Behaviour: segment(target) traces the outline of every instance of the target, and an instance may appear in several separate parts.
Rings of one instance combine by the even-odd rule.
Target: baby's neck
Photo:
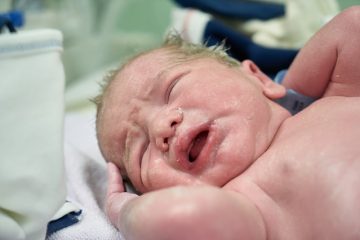
[[[286,120],[292,116],[290,112],[278,104],[270,100],[269,102],[270,112],[270,117],[268,127],[262,135],[258,142],[256,151],[255,158],[256,159],[262,155],[271,145],[279,130],[281,126],[285,121]]]

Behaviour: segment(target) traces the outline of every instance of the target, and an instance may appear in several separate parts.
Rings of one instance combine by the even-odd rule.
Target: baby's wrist
[[[116,198],[112,199],[108,199],[108,203],[106,209],[106,214],[108,217],[111,223],[118,227],[121,222],[121,220],[123,217],[124,208],[127,208],[126,204],[127,205],[132,201],[139,197],[137,194],[125,192],[123,192],[118,194]]]

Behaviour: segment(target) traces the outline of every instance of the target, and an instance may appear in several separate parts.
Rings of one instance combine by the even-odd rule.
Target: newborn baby
[[[357,61],[360,57],[360,7],[351,7],[337,16],[320,30],[301,50],[285,77],[283,85],[276,84],[269,78],[249,59],[239,63],[225,54],[220,47],[208,48],[187,43],[176,37],[169,37],[164,46],[136,56],[114,73],[98,99],[97,133],[101,150],[109,165],[109,181],[106,210],[111,222],[129,239],[295,239],[360,239],[360,149],[358,145],[360,138],[360,69]],[[275,101],[285,96],[287,88],[318,100],[301,112],[293,116]],[[124,192],[122,177],[130,180],[138,191],[144,193],[140,196]]]

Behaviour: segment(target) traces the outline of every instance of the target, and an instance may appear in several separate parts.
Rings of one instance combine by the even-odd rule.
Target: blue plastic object
[[[294,115],[302,110],[308,106],[317,99],[300,94],[292,89],[288,89],[285,96],[282,98],[275,101],[285,108],[293,115]],[[287,70],[283,70],[278,73],[274,79],[274,82],[281,84],[287,72]]]
[[[11,11],[4,13],[0,13],[0,33],[5,26],[6,26],[10,32],[16,32],[16,28],[22,27],[23,26],[25,21],[24,19],[24,15],[21,11],[13,10],[15,11]]]

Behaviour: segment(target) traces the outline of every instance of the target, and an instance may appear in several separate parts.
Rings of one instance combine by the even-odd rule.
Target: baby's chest
[[[330,191],[338,186],[351,185],[353,181],[360,182],[360,101],[356,99],[327,99],[317,104],[308,110],[301,113],[284,123],[269,149],[259,160],[259,170],[261,171],[261,163],[265,169],[270,169],[274,174],[292,186],[296,185],[301,188],[307,188],[309,192],[312,190],[321,193],[320,189],[325,189]]]
[[[285,122],[280,129],[272,144],[259,161],[266,165],[270,164],[275,167],[277,173],[285,177],[289,175],[300,176],[305,175],[308,177],[314,175],[325,175],[321,178],[337,178],[350,171],[359,167],[360,157],[360,98],[349,99],[345,98],[330,98],[320,102]]]
[[[318,233],[322,239],[335,239],[330,236],[343,236],[343,234],[356,234],[360,239],[360,233],[352,232],[356,229],[360,229],[360,205],[358,201],[360,197],[360,141],[360,112],[342,111],[326,112],[316,115],[312,115],[307,119],[306,115],[301,116],[297,119],[284,125],[279,134],[267,152],[249,170],[249,174],[254,180],[284,211],[285,215],[293,221],[293,225],[300,229],[311,229],[308,231]],[[338,226],[335,230],[330,226]],[[347,239],[342,237],[337,239]]]
[[[295,235],[302,236],[300,239],[360,239],[360,231],[355,229],[360,229],[360,206],[359,202],[360,196],[360,153],[350,154],[335,152],[333,157],[329,149],[320,150],[311,150],[302,154],[299,152],[288,157],[284,154],[279,160],[273,162],[272,166],[267,165],[267,170],[260,170],[257,174],[263,176],[258,178],[256,182],[270,197],[282,211],[282,217],[288,226]],[[310,234],[304,236],[303,233]],[[333,148],[337,148],[334,144]],[[357,236],[353,238],[349,236]]]

